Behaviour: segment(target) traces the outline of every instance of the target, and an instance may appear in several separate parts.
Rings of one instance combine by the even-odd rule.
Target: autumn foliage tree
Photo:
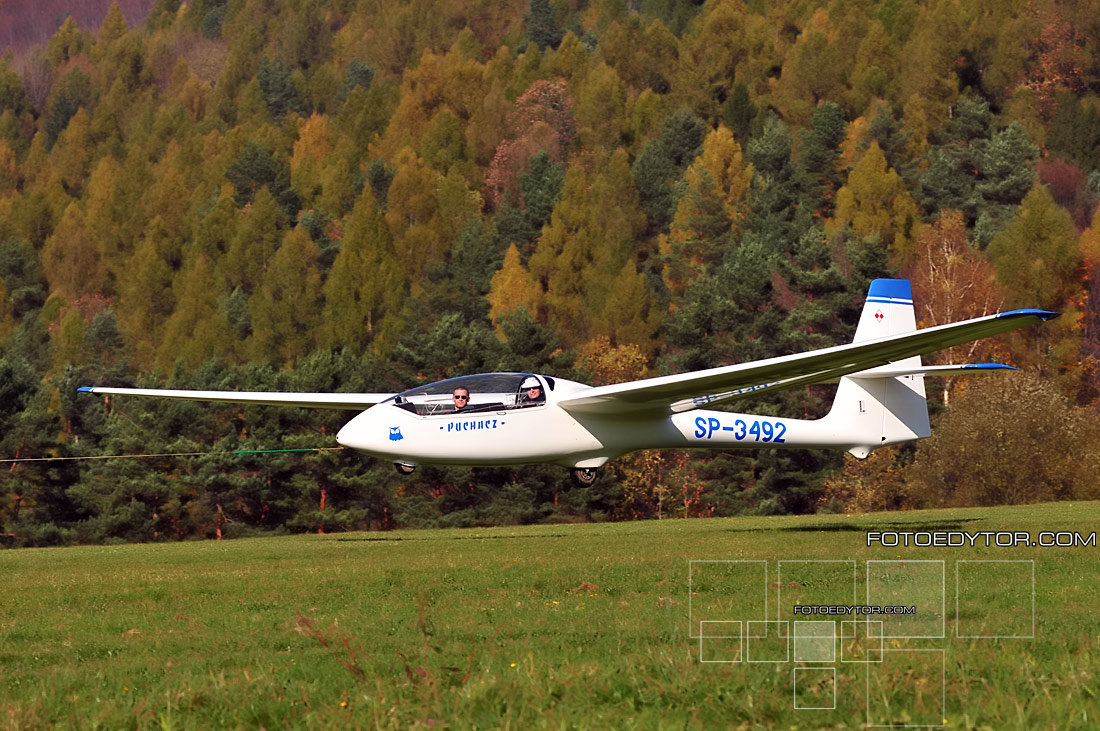
[[[1001,310],[1003,300],[994,265],[967,239],[967,231],[962,214],[957,211],[944,211],[932,225],[921,227],[915,238],[912,256],[902,271],[911,281],[918,327],[925,328],[992,314]],[[1004,346],[993,340],[986,339],[929,354],[929,363],[959,363],[978,362],[1005,356]],[[945,381],[944,400],[949,401],[953,379],[948,377]]]
[[[921,324],[931,325],[1004,307],[1045,307],[1065,314],[1042,328],[947,354],[953,361],[993,359],[1040,368],[1073,403],[1097,401],[1099,134],[1100,22],[1090,3],[849,2],[548,2],[470,6],[462,0],[280,3],[159,3],[143,22],[113,6],[88,27],[62,17],[46,44],[0,59],[0,369],[0,390],[24,395],[0,402],[0,440],[7,452],[98,455],[155,445],[315,444],[339,425],[324,413],[254,417],[248,410],[157,405],[116,407],[74,391],[86,383],[240,389],[398,391],[425,380],[475,370],[518,370],[602,381],[716,366],[847,342],[871,278],[902,275],[912,279]],[[113,468],[20,466],[0,479],[0,533],[14,532],[23,544],[347,528],[811,510],[839,471],[884,484],[903,472],[909,452],[864,476],[823,451],[646,454],[588,490],[562,490],[555,468],[421,470],[397,490],[389,470],[345,456],[327,461],[194,459]],[[745,407],[801,417],[823,413],[829,394],[815,386],[761,399]],[[878,491],[875,506],[898,507],[906,496]],[[630,366],[600,375],[606,358]]]

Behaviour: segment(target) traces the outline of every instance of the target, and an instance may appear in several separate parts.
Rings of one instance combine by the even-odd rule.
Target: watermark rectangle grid
[[[841,647],[841,663],[863,663],[861,664],[876,663],[881,663],[884,649],[883,629],[881,620],[874,620],[864,619],[862,620],[842,620],[840,641]],[[866,625],[868,630],[867,639],[878,639],[878,648],[868,647],[864,649],[868,659],[864,660],[858,659],[845,659],[846,640],[859,638],[856,631],[858,625]],[[869,631],[872,625],[878,625],[878,632],[877,637]],[[845,625],[852,625],[852,635],[845,634]],[[870,659],[872,650],[877,651],[879,659],[875,660]]]
[[[694,578],[694,569],[696,564],[760,564],[763,568],[763,574],[761,587],[763,594],[764,621],[768,620],[768,574],[767,567],[768,561],[764,560],[689,560],[688,612],[689,616],[689,638],[693,639],[702,636],[695,633],[695,628],[700,625],[702,621],[713,621],[732,620],[732,617],[727,617],[720,620],[704,620],[695,618],[693,602],[695,592],[693,584]],[[745,587],[736,587],[743,591]]]
[[[832,620],[800,620],[794,622],[794,662],[826,662],[831,663],[836,661],[836,622]],[[828,642],[828,652],[821,652]]]
[[[836,710],[836,667],[808,667],[806,668],[794,668],[792,678],[793,706],[795,710]],[[811,672],[818,671],[831,671],[832,704],[828,706],[800,706],[798,703],[798,673],[801,671]]]
[[[730,663],[741,662],[744,655],[744,644],[742,636],[742,624],[741,620],[727,621],[705,621],[700,621],[700,662],[707,663]],[[729,660],[721,659],[705,659],[707,655],[704,644],[704,640],[733,640],[737,640],[737,648],[736,659]],[[722,627],[712,627],[709,631],[706,625],[725,625]],[[737,625],[735,632],[733,625]],[[712,634],[717,632],[722,634]]]
[[[871,572],[871,564],[939,564],[941,583],[939,625],[939,634],[900,635],[886,634],[887,626],[883,627],[884,637],[891,639],[941,639],[946,638],[946,587],[945,560],[915,560],[904,559],[900,560],[867,560],[866,580],[867,590],[867,604],[871,606],[874,602],[871,597],[873,584]],[[900,617],[904,615],[892,615]]]
[[[871,705],[870,678],[871,668],[876,663],[869,663],[865,665],[866,675],[866,701],[867,717],[865,728],[942,728],[947,725],[946,712],[946,683],[945,650],[941,649],[906,649],[898,650],[888,649],[883,652],[887,654],[918,654],[922,653],[931,654],[939,653],[940,659],[941,693],[941,708],[938,715],[942,722],[927,724],[894,723],[884,724],[871,723],[871,716],[872,712]]]
[[[782,578],[782,569],[784,563],[825,563],[850,564],[852,569],[852,605],[857,604],[857,566],[855,560],[814,560],[804,559],[791,560],[778,560],[777,576],[778,592],[777,619],[782,619],[782,589],[783,585]],[[824,600],[818,603],[825,604],[834,604],[838,602],[829,601]]]
[[[745,653],[746,661],[750,663],[779,663],[790,662],[791,655],[789,622],[784,620],[760,621],[749,620],[747,624],[745,639]],[[782,641],[783,650],[783,659],[753,659],[753,640],[764,641]],[[754,634],[754,625],[764,625],[764,635]],[[770,638],[768,628],[771,624],[776,626],[776,636]]]

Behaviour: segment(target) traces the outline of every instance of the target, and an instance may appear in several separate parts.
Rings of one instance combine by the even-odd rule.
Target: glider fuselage
[[[439,411],[435,413],[418,413],[387,401],[361,413],[342,428],[336,439],[342,445],[381,459],[412,464],[503,465],[507,464],[554,463],[569,467],[598,467],[614,457],[634,450],[662,448],[853,447],[852,430],[837,428],[836,419],[803,420],[709,410],[694,410],[675,414],[643,411],[621,416],[575,413],[559,406],[556,399],[588,387],[559,379],[545,403],[523,408],[476,408],[471,412]]]

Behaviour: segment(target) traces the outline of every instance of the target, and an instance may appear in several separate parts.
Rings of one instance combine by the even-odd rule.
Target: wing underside
[[[232,403],[351,410],[356,409],[363,410],[390,397],[394,394],[378,393],[302,393],[280,392],[245,392],[157,389],[118,388],[112,387],[81,387],[79,391],[93,394],[137,396],[198,401]]]
[[[844,376],[886,366],[893,362],[1005,332],[1056,317],[1057,313],[1030,309],[1013,311],[941,326],[807,352],[707,370],[592,388],[580,392],[559,402],[560,406],[571,412],[612,416],[636,414],[640,412],[682,412],[767,390],[779,390],[815,383],[826,383]]]

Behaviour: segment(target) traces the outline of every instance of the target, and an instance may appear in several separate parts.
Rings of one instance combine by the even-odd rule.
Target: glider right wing
[[[1005,332],[1057,317],[1058,313],[1035,309],[1022,309],[974,319],[801,353],[688,373],[653,378],[581,390],[560,401],[558,405],[571,412],[625,417],[642,412],[676,413],[704,407],[717,402],[766,390],[786,389],[806,384],[835,381],[841,377],[884,366],[897,361]]]

